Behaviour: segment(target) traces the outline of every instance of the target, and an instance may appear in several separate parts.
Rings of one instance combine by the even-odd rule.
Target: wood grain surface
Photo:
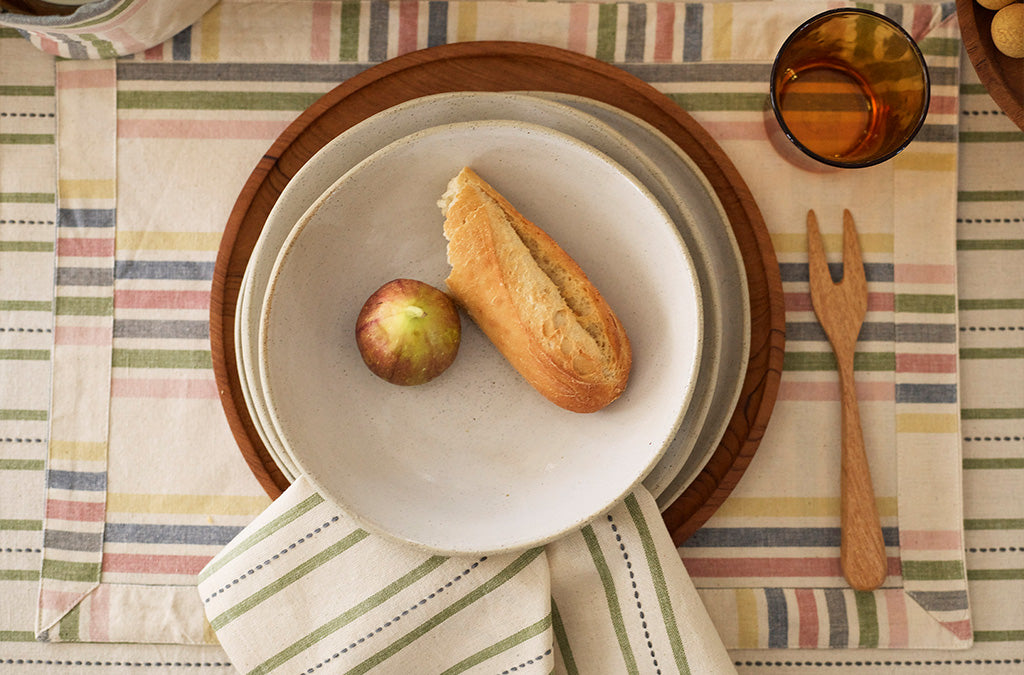
[[[778,266],[763,218],[744,181],[723,151],[699,124],[678,105],[641,80],[612,65],[569,51],[526,42],[466,42],[430,48],[391,59],[354,76],[323,96],[293,122],[272,145],[250,175],[230,213],[219,251],[212,284],[210,324],[213,365],[224,412],[246,462],[269,496],[277,497],[289,484],[265,449],[248,413],[237,373],[233,327],[237,300],[246,264],[268,215],[281,191],[304,163],[333,138],[361,120],[404,101],[431,94],[458,91],[547,90],[598,99],[642,118],[676,142],[696,163],[713,186],[724,207],[740,247],[748,280],[752,325],[750,358],[739,401],[723,438],[701,474],[662,515],[675,541],[680,544],[711,516],[736,485],[754,455],[768,423],[776,398],[782,369],[785,335],[784,304]]]
[[[1024,131],[1024,59],[1012,58],[1001,53],[993,44],[990,27],[995,12],[982,7],[974,0],[956,0],[957,14],[961,30],[963,44],[979,78],[993,99],[1013,122]]]

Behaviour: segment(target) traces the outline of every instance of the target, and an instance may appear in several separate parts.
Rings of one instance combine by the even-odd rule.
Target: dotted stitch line
[[[0,219],[0,224],[37,225],[54,225],[54,220],[30,220],[20,219],[16,220],[12,219]]]
[[[5,438],[0,438],[0,442],[11,443],[42,443],[46,442],[46,439],[40,438],[31,438],[9,437],[3,437]]]
[[[8,658],[1,662],[8,665],[53,665],[66,666],[145,667],[233,667],[232,663],[216,662],[138,662],[108,661],[58,660],[52,659]]]
[[[36,548],[6,548],[0,549],[4,553],[42,553],[42,549]]]
[[[502,671],[499,675],[508,675],[513,672],[517,672],[517,671],[542,660],[546,657],[551,655],[552,651],[553,650],[549,649],[541,654],[518,665]]]
[[[33,112],[25,113],[26,112],[16,113],[0,112],[0,117],[29,117],[27,118],[43,117],[50,118],[55,117],[55,113],[31,113]]]
[[[314,535],[319,534],[333,523],[339,520],[339,516],[335,516],[329,521],[324,523],[286,547],[278,553],[273,555],[262,563],[255,566],[215,591],[208,597],[204,601],[205,604],[221,593],[236,585],[241,581],[253,575],[258,571],[268,567],[271,563],[306,541],[312,539]]]
[[[646,620],[645,615],[640,599],[638,588],[630,559],[624,543],[611,514],[607,514],[607,519],[610,524],[623,557],[625,561],[629,576],[641,623],[653,663],[657,675],[662,674],[660,668]]]
[[[1013,546],[1007,547],[976,547],[968,548],[967,551],[973,553],[992,553],[1015,552],[1024,551],[1024,548]]]
[[[899,660],[869,661],[865,660],[851,661],[740,661],[733,662],[735,666],[786,666],[791,667],[795,666],[826,667],[835,666],[839,667],[846,666],[918,666],[949,665],[1016,664],[1024,663],[1024,659],[1016,658],[1012,659],[958,659],[936,660]]]
[[[966,115],[993,115],[1000,116],[1006,114],[1002,111],[997,109],[988,109],[986,110],[963,110],[962,113]]]
[[[310,667],[305,672],[309,674],[313,673],[318,669],[347,653],[376,635],[398,622],[413,611],[421,607],[467,576],[488,558],[485,555],[440,587],[394,617],[335,653]]]
[[[963,327],[959,327],[961,332],[989,331],[999,332],[1024,330],[1024,326],[977,326]]]
[[[956,223],[971,224],[983,224],[1006,223],[1019,223],[1024,221],[1024,218],[1016,217],[1011,218],[960,218],[956,219]]]
[[[977,441],[978,442],[985,441],[985,442],[992,441],[1019,441],[1024,440],[1024,437],[1018,436],[976,436],[972,437],[962,437],[965,442]]]
[[[0,327],[0,333],[4,333],[8,332],[13,333],[52,333],[52,329],[46,328],[30,328],[18,327],[10,328]]]

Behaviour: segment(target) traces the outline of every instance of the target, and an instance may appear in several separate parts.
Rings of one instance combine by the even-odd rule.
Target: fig
[[[437,377],[451,365],[457,354],[461,339],[461,320],[455,304],[447,294],[428,284],[417,280],[401,278],[388,282],[375,291],[365,302],[358,316],[355,329],[357,345],[364,362],[374,374],[393,384],[407,386],[423,384]]]

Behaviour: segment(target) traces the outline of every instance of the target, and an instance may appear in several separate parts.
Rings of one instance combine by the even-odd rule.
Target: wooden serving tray
[[[544,90],[584,96],[611,104],[646,120],[678,144],[697,164],[713,186],[724,207],[740,247],[748,280],[752,320],[749,364],[739,401],[723,438],[702,473],[664,513],[664,519],[676,543],[681,543],[707,520],[737,484],[759,445],[773,408],[782,372],[785,327],[782,289],[777,262],[761,213],[733,164],[707,132],[678,105],[641,80],[609,64],[569,51],[535,44],[512,42],[470,42],[441,46],[410,53],[379,64],[350,79],[320,98],[286,129],[258,163],[241,192],[230,215],[219,250],[212,285],[210,326],[213,366],[225,414],[245,460],[269,496],[277,497],[289,484],[264,447],[246,407],[236,367],[234,333],[235,309],[245,268],[264,223],[283,188],[307,160],[341,132],[372,115],[407,100],[431,94],[458,91]]]
[[[974,0],[956,0],[958,20],[961,30],[963,44],[979,78],[995,102],[1018,127],[1024,130],[1024,59],[1012,58],[1001,53],[995,46],[991,37],[991,22],[996,13],[983,7]]]

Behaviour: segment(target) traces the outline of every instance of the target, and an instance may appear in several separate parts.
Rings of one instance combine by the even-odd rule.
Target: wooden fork
[[[842,404],[841,431],[841,535],[840,558],[843,573],[851,587],[857,590],[873,590],[882,584],[887,574],[887,560],[863,438],[854,379],[854,357],[857,340],[867,308],[867,287],[860,248],[852,215],[844,209],[843,262],[843,277],[839,283],[833,282],[828,267],[816,217],[812,209],[807,216],[809,274],[812,303],[816,314],[831,344],[837,360]]]

